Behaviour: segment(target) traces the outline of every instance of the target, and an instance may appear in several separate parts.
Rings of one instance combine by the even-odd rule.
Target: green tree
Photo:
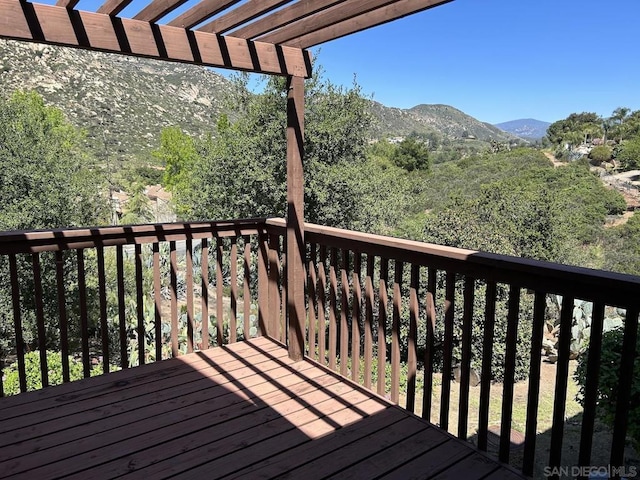
[[[428,171],[430,167],[430,161],[428,147],[423,143],[418,141],[412,137],[408,137],[401,142],[393,153],[392,160],[395,165],[408,171],[421,170]]]
[[[622,168],[625,170],[640,169],[640,135],[632,139],[622,143],[621,147],[618,152],[616,158],[621,164]]]
[[[45,105],[42,98],[35,93],[17,92],[7,99],[0,99],[0,202],[2,206],[0,213],[0,230],[21,230],[102,224],[108,219],[108,206],[101,172],[85,167],[92,163],[81,147],[81,133],[65,120],[61,111]],[[47,344],[52,344],[57,334],[57,310],[55,272],[55,260],[51,253],[40,254],[46,326]],[[33,275],[29,256],[18,256],[18,269],[23,310],[24,337],[27,344],[33,344],[36,334],[35,324]],[[14,338],[7,257],[0,259],[0,355],[14,347],[10,339]],[[77,295],[76,265],[75,256],[65,254],[63,258],[67,282],[65,288],[70,299]],[[72,309],[69,313],[71,333],[75,313]]]
[[[89,225],[104,222],[107,218],[107,205],[102,174],[84,167],[89,163],[87,154],[81,148],[81,134],[65,120],[61,111],[55,108],[45,106],[42,98],[36,93],[17,92],[7,99],[0,99],[0,202],[3,206],[0,215],[0,230],[14,230]]]
[[[305,113],[305,192],[306,218],[312,222],[357,229],[384,231],[398,222],[404,211],[409,211],[413,186],[407,179],[407,171],[367,158],[369,126],[372,120],[369,110],[369,100],[363,97],[357,83],[348,89],[336,86],[317,75],[306,82]],[[215,134],[202,140],[194,140],[196,154],[192,167],[187,170],[186,181],[175,185],[175,198],[180,213],[184,218],[199,219],[243,218],[258,216],[283,216],[286,210],[286,81],[274,76],[266,80],[262,94],[249,93],[247,76],[241,75],[235,78],[233,91],[229,99],[230,115],[219,120]],[[407,188],[389,190],[388,185],[399,185]]]

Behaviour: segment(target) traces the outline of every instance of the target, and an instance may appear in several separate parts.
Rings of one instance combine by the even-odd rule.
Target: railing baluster
[[[469,391],[472,333],[473,313],[475,286],[475,280],[467,275],[464,284],[464,291],[462,335],[462,347],[460,381],[460,393],[458,415],[458,438],[467,439],[469,400]]]
[[[452,353],[454,318],[456,277],[454,272],[446,271],[445,288],[444,323],[445,324],[443,348],[443,365],[441,398],[440,427],[448,431],[451,385],[452,361]]]
[[[375,261],[375,257],[371,254],[367,254],[367,262],[365,284],[365,307],[364,330],[364,386],[370,390],[372,386],[372,368],[373,346],[373,315],[374,299],[373,280]]]
[[[351,346],[352,368],[351,377],[354,382],[359,382],[360,368],[360,338],[361,334],[360,327],[361,306],[362,296],[360,279],[361,269],[361,254],[358,252],[354,252],[354,265],[352,281],[353,281],[353,297],[352,320],[352,341]]]
[[[161,281],[160,262],[159,243],[155,242],[152,247],[153,253],[153,270],[154,292],[154,325],[155,347],[155,355],[156,361],[162,360],[162,302]]]
[[[243,254],[243,334],[245,340],[251,338],[250,327],[251,303],[251,293],[250,289],[251,277],[251,240],[249,236],[243,236],[243,243],[244,247]]]
[[[386,326],[388,306],[388,259],[381,257],[380,262],[379,297],[379,313],[377,333],[378,339],[377,351],[378,357],[377,370],[378,368],[377,389],[377,393],[384,396],[386,391]]]
[[[178,267],[177,262],[176,241],[170,241],[170,279],[171,289],[170,287],[171,295],[170,304],[171,312],[171,343],[172,357],[176,357],[179,355],[178,334],[178,303],[177,280],[177,275]]]
[[[187,238],[185,243],[186,269],[185,275],[187,312],[187,353],[192,353],[194,350],[194,290],[193,267],[193,243],[191,238]]]
[[[205,237],[201,242],[201,314],[201,328],[202,344],[201,349],[206,350],[210,348],[209,339],[209,270],[209,240]]]
[[[20,288],[17,271],[17,260],[15,254],[9,254],[10,278],[12,292],[12,303],[16,345],[20,391],[23,393],[27,391],[27,384],[25,364],[25,348],[22,325],[21,307],[20,300]]]
[[[424,382],[423,391],[422,418],[426,419],[430,422],[431,416],[432,399],[435,341],[436,307],[435,304],[437,280],[437,270],[433,267],[428,267],[426,305],[426,332],[424,358]]]
[[[220,237],[216,237],[216,322],[217,334],[216,336],[217,346],[222,346],[224,342],[223,301],[223,239]]]
[[[496,284],[493,280],[486,283],[485,304],[485,318],[483,338],[483,343],[481,381],[479,407],[479,416],[478,439],[477,444],[479,449],[483,451],[487,450],[488,429],[491,385],[492,375],[492,362],[495,324],[496,306]]]
[[[562,447],[564,428],[566,399],[569,370],[569,361],[572,323],[574,304],[574,297],[565,295],[562,302],[559,337],[557,351],[558,349],[558,358],[556,370],[556,380],[554,402],[549,462],[549,467],[553,469],[561,466]]]
[[[83,367],[83,373],[85,378],[90,377],[90,359],[88,333],[88,315],[87,306],[86,285],[85,276],[84,253],[84,249],[77,249],[77,256],[78,285],[79,295],[80,317],[81,336]]]
[[[537,418],[539,399],[540,382],[541,360],[541,351],[545,325],[546,293],[536,290],[534,300],[534,306],[532,332],[532,340],[530,354],[529,387],[528,391],[527,412],[526,428],[525,433],[525,443],[522,472],[526,475],[533,476],[535,456],[535,448],[537,432]]]
[[[516,352],[520,303],[520,287],[515,285],[511,285],[509,293],[508,312],[508,320],[506,336],[505,367],[504,373],[502,403],[499,455],[499,459],[504,463],[508,463],[510,450],[511,438],[511,428],[513,404],[514,384]]]
[[[407,390],[406,409],[413,413],[415,409],[416,379],[417,369],[417,324],[419,317],[419,309],[418,296],[420,268],[417,264],[411,264],[410,293],[410,305],[409,328],[408,332],[407,345],[408,350],[407,365],[408,372],[407,377]]]
[[[231,247],[230,260],[231,278],[230,280],[231,284],[230,295],[231,293],[230,304],[230,315],[229,330],[230,328],[229,342],[234,344],[237,340],[237,310],[238,288],[238,284],[237,265],[238,261],[237,252],[237,237],[231,237]]]
[[[346,377],[348,372],[349,346],[349,328],[348,323],[349,313],[348,311],[350,298],[349,291],[349,282],[348,278],[349,266],[349,251],[343,249],[341,252],[342,259],[341,276],[341,295],[340,318],[340,374]]]
[[[46,337],[44,321],[44,312],[42,299],[43,295],[40,258],[39,254],[32,254],[32,267],[34,279],[34,294],[36,313],[36,319],[38,339],[38,343],[42,384],[43,388],[49,386],[48,377],[48,370],[46,352]],[[83,330],[83,348],[84,346],[84,328]]]
[[[268,256],[269,260],[269,307],[268,334],[271,338],[280,339],[279,328],[279,313],[280,307],[279,284],[279,237],[274,234],[269,234],[269,252]]]
[[[107,304],[106,281],[104,255],[104,248],[100,246],[97,250],[98,283],[99,295],[100,321],[101,340],[102,346],[102,364],[104,373],[109,373],[110,369],[110,363],[109,338],[107,312]],[[63,366],[66,361],[63,357]],[[62,336],[62,327],[61,329],[61,338]]]
[[[144,318],[144,296],[143,283],[142,260],[142,244],[135,244],[135,268],[136,290],[136,306],[137,326],[138,348],[138,364],[142,366],[145,362],[146,344],[145,340],[146,336]]]
[[[584,396],[584,407],[582,419],[580,447],[578,465],[586,467],[591,464],[591,454],[598,396],[598,387],[600,368],[600,361],[602,345],[604,316],[605,312],[605,304],[598,302],[593,305],[588,351],[586,381]]]
[[[64,269],[64,257],[62,251],[55,251],[56,275],[57,295],[59,318],[60,340],[61,357],[62,365],[63,382],[70,382],[69,352],[68,331],[68,320],[66,308],[65,282]],[[102,272],[104,276],[104,267]],[[103,371],[108,372],[108,370]]]
[[[325,267],[325,263],[327,255],[326,248],[323,244],[320,247],[318,266],[318,279],[319,281],[318,296],[318,359],[324,366],[327,362],[326,353],[326,293],[327,283]]]
[[[269,266],[269,259],[268,236],[262,230],[258,236],[258,326],[260,335],[269,336],[268,326],[270,317],[269,308],[270,310],[270,298],[269,293],[270,287]]]
[[[402,309],[402,285],[403,263],[397,260],[395,262],[393,297],[393,315],[392,322],[391,355],[391,398],[394,403],[399,404],[400,362],[400,320]]]
[[[119,336],[121,363],[121,368],[125,369],[129,367],[128,357],[126,323],[125,298],[124,269],[124,257],[122,245],[117,245],[116,250],[117,276],[118,302]]]
[[[281,341],[284,345],[287,341],[286,319],[287,317],[287,280],[286,263],[287,259],[286,252],[286,246],[283,244],[282,248],[279,247],[280,257],[279,271],[280,275],[279,274],[281,288],[280,303],[280,309],[278,317],[277,315],[279,337],[280,343]]]
[[[316,244],[312,243],[310,246],[310,251],[308,263],[308,271],[309,277],[308,282],[308,296],[309,294],[308,307],[309,322],[308,329],[308,354],[310,358],[317,359],[316,350],[316,339],[317,323],[315,310],[316,308],[316,286],[317,282],[316,267],[316,259],[317,255],[316,248]]]
[[[638,331],[638,307],[634,305],[633,307],[627,308],[624,326],[624,334],[619,378],[621,379],[618,390],[613,429],[613,435],[610,459],[610,465],[618,469],[624,466],[624,455],[626,436],[628,425],[628,414],[630,407],[630,401],[633,384],[632,379],[636,379],[640,376],[640,372],[634,372],[634,364],[636,356],[640,352],[636,352],[636,348]],[[619,472],[615,477],[619,478]]]
[[[337,329],[337,277],[336,273],[337,263],[337,249],[332,247],[330,255],[330,294],[329,317],[329,368],[336,371]]]

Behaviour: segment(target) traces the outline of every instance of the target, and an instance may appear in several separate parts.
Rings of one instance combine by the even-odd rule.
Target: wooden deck
[[[521,477],[448,434],[400,408],[309,361],[293,363],[282,346],[264,337],[115,373],[0,400],[0,478],[40,480],[59,478],[113,478],[125,475],[134,478],[157,479],[170,477],[207,479],[214,478],[389,478],[516,479]]]

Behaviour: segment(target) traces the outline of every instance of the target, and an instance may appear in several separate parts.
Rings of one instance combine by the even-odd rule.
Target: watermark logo
[[[545,477],[557,476],[561,478],[565,477],[569,478],[582,477],[597,479],[607,479],[618,476],[622,478],[630,479],[638,477],[638,469],[634,466],[623,466],[619,467],[609,465],[605,466],[574,466],[546,467],[542,470]]]

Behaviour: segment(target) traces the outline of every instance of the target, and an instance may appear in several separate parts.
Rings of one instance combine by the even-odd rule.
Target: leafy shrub
[[[613,425],[618,395],[618,389],[621,382],[620,375],[620,369],[624,332],[622,328],[618,328],[603,334],[600,364],[600,370],[597,399],[599,418],[609,425]],[[638,337],[634,365],[634,373],[627,376],[626,381],[632,381],[631,399],[629,407],[628,420],[628,435],[640,446],[640,337]],[[575,379],[580,387],[577,397],[577,401],[584,406],[584,397],[586,385],[587,361],[588,355],[581,355],[578,359],[578,364],[575,375]]]
[[[640,167],[640,136],[639,136],[631,140],[624,142],[618,152],[616,158],[625,170],[632,170]]]
[[[33,351],[25,354],[25,369],[28,391],[37,390],[42,388],[42,382],[40,368],[40,355],[39,351]],[[49,386],[63,384],[62,359],[60,352],[47,351],[46,355],[47,359],[48,374]],[[20,393],[18,362],[12,364],[6,369],[3,381],[5,395],[14,395]],[[84,378],[82,364],[70,358],[69,365],[70,380],[73,381]],[[103,372],[101,365],[95,365],[91,371],[91,376],[101,375]]]
[[[599,163],[609,161],[612,157],[612,149],[608,146],[604,145],[600,145],[593,148],[589,154],[589,158],[594,161]]]
[[[505,373],[506,341],[508,321],[508,292],[502,287],[498,285],[496,300],[496,306],[491,366],[492,380],[503,381]],[[523,291],[520,301],[520,309],[517,333],[516,348],[515,381],[521,380],[527,377],[529,371],[532,321],[532,301]],[[484,333],[486,326],[485,312],[486,308],[485,293],[486,289],[485,285],[478,285],[475,290],[473,312],[471,342],[471,367],[477,371],[481,372],[484,344]],[[462,328],[464,309],[464,301],[462,292],[459,283],[456,293],[454,304],[453,352],[452,353],[453,367],[462,360],[463,337]],[[436,338],[436,367],[442,370],[443,352],[438,346],[442,347],[444,343],[444,322],[437,322],[435,334]],[[444,299],[441,295],[437,302],[439,306],[444,305]],[[438,318],[444,318],[444,312],[440,312]],[[444,288],[438,287],[438,292],[444,292]]]

